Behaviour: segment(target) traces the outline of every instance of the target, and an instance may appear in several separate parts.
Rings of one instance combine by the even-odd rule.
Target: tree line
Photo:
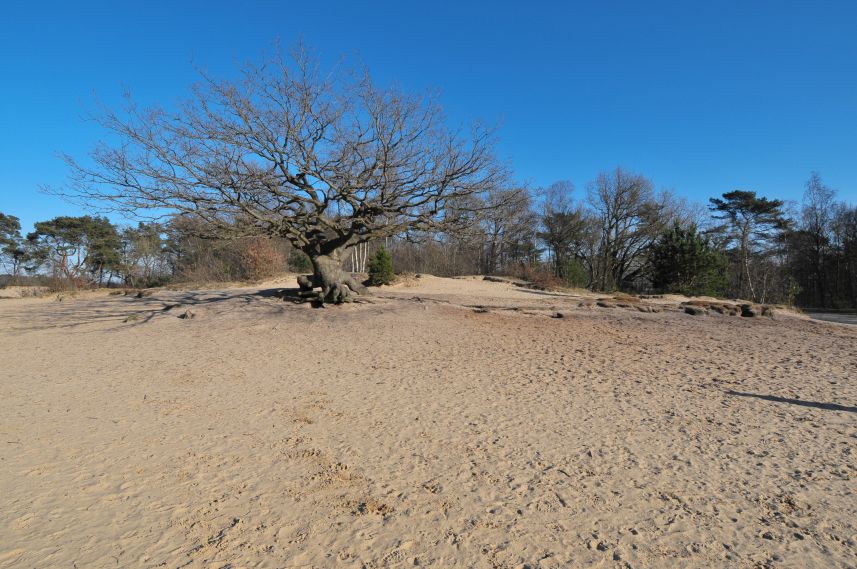
[[[71,201],[142,221],[137,227],[117,228],[102,216],[59,217],[39,223],[24,237],[17,219],[6,213],[0,220],[3,259],[13,277],[43,274],[57,283],[147,286],[171,279],[214,280],[263,277],[288,267],[312,273],[299,276],[300,297],[319,303],[339,304],[366,290],[353,273],[365,270],[370,250],[385,245],[398,270],[449,275],[481,273],[515,275],[544,284],[584,287],[599,291],[668,292],[717,295],[825,307],[855,307],[855,208],[839,202],[817,174],[810,176],[801,206],[792,208],[782,200],[743,190],[728,191],[701,207],[655,187],[646,176],[619,168],[602,172],[579,193],[570,182],[559,182],[541,190],[517,186],[507,164],[496,156],[494,131],[479,124],[450,129],[435,98],[377,85],[366,71],[354,73],[340,65],[326,72],[301,44],[287,58],[278,52],[265,63],[244,65],[236,78],[219,79],[203,73],[181,106],[144,108],[130,100],[123,110],[105,109],[95,119],[107,136],[87,157],[64,156],[70,172],[68,185],[52,191]]]
[[[485,194],[483,207],[470,207],[453,231],[404,233],[353,247],[360,255],[346,255],[340,261],[346,271],[363,272],[369,248],[388,247],[397,270],[451,276],[467,274],[503,274],[537,281],[548,286],[582,287],[593,290],[721,296],[822,308],[857,308],[857,208],[836,200],[836,194],[815,172],[809,176],[801,204],[790,204],[749,191],[735,190],[709,200],[708,207],[692,204],[666,191],[657,192],[649,178],[619,168],[603,172],[580,193],[567,180],[536,190],[521,188],[493,189]],[[177,281],[207,282],[267,278],[286,271],[311,271],[310,258],[282,237],[228,237],[206,233],[206,224],[178,214],[166,222],[120,227],[101,216],[60,217],[36,223],[33,231],[23,236],[18,218],[0,212],[0,257],[9,281],[38,277],[58,288],[90,285],[155,286]]]
[[[484,273],[512,275],[553,284],[607,291],[707,295],[822,308],[857,308],[857,207],[836,200],[836,192],[825,184],[818,173],[810,173],[801,203],[793,204],[745,190],[734,190],[710,199],[707,205],[693,204],[667,191],[656,191],[650,179],[619,168],[603,172],[579,194],[570,182],[559,182],[540,190],[508,189],[504,207],[487,209],[484,215],[475,217],[468,233],[444,236],[418,245],[399,239],[392,250],[397,267],[443,275]]]
[[[165,223],[142,222],[135,226],[119,227],[104,216],[62,216],[34,223],[34,230],[22,236],[19,218],[0,212],[0,262],[7,273],[0,283],[11,284],[40,283],[58,290],[91,286],[125,286],[139,288],[158,286],[173,282],[218,282],[234,280],[257,280],[285,272],[309,270],[309,259],[283,239],[255,237],[220,239],[203,237],[197,229],[198,223],[177,216]]]

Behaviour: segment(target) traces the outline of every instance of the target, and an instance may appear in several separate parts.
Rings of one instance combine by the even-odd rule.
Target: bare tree
[[[603,172],[589,185],[588,201],[598,221],[600,237],[597,249],[597,258],[592,261],[593,273],[593,286],[601,290],[610,290],[631,284],[645,269],[645,252],[672,219],[679,213],[669,193],[656,194],[650,181],[642,175],[634,174],[617,167],[613,172]]]
[[[470,199],[499,184],[503,174],[494,157],[491,133],[478,126],[463,132],[447,129],[441,111],[433,100],[375,86],[367,75],[349,82],[323,75],[305,51],[297,50],[291,58],[276,57],[262,66],[246,65],[238,80],[217,80],[204,73],[190,100],[174,113],[161,108],[143,110],[130,103],[125,112],[104,111],[97,119],[118,143],[98,146],[88,162],[66,157],[73,173],[73,183],[64,193],[90,203],[94,200],[126,213],[155,212],[149,219],[160,217],[164,211],[200,218],[215,236],[271,235],[284,237],[311,258],[314,274],[298,278],[306,297],[320,286],[320,301],[338,303],[365,289],[340,267],[347,247],[405,232],[430,230],[457,222],[450,205],[459,213],[479,201]]]
[[[124,281],[132,286],[150,286],[166,275],[168,271],[165,253],[164,229],[160,224],[154,223],[149,224],[141,223],[136,227],[126,227],[121,234],[121,250],[122,256],[121,271]]]
[[[818,306],[825,306],[827,299],[825,272],[825,262],[831,242],[833,230],[834,203],[835,191],[824,184],[818,172],[812,172],[806,186],[801,213],[801,229],[809,237],[811,252],[809,259],[813,275],[813,286]]]
[[[833,225],[833,232],[838,251],[834,281],[839,283],[840,296],[843,303],[853,308],[857,308],[857,207],[842,202],[835,205]]]
[[[544,192],[543,212],[541,216],[541,231],[537,234],[546,246],[552,261],[555,276],[559,278],[566,278],[569,262],[576,258],[586,261],[587,257],[585,249],[589,227],[589,221],[586,213],[581,205],[574,203],[571,196],[574,190],[573,184],[569,180],[552,183]]]
[[[352,247],[350,251],[350,261],[351,271],[354,273],[358,273],[362,274],[367,272],[367,268],[369,245],[367,241],[362,243],[359,243]]]
[[[478,226],[484,240],[482,272],[486,274],[493,274],[499,269],[503,269],[514,253],[513,248],[526,238],[526,233],[535,227],[536,221],[530,207],[530,194],[525,188],[498,189],[487,192],[484,209],[478,220]]]

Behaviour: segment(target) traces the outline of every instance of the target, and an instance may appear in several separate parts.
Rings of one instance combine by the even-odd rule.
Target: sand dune
[[[595,295],[550,293],[472,279],[424,278],[380,291],[367,302],[322,310],[282,301],[273,293],[288,279],[259,288],[187,292],[162,290],[143,298],[97,294],[66,300],[12,299],[0,303],[0,568],[15,567],[720,567],[854,567],[857,563],[857,328],[780,315],[773,319],[684,314],[673,299],[654,300],[661,312],[591,306]]]

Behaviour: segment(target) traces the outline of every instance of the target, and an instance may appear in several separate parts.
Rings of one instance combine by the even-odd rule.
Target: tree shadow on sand
[[[47,302],[36,305],[9,306],[0,316],[12,330],[21,332],[57,328],[67,328],[74,329],[88,324],[113,323],[131,327],[142,325],[161,315],[174,315],[180,313],[182,309],[205,308],[216,314],[232,313],[281,314],[288,309],[288,304],[302,304],[306,301],[297,296],[298,289],[276,288],[252,291],[244,290],[178,291],[160,290],[144,297],[128,296],[113,296],[97,298],[68,299],[62,302]]]
[[[728,390],[725,394],[736,396],[755,398],[774,402],[783,403],[828,410],[848,412],[853,413],[857,413],[857,407],[853,406],[848,406],[831,403],[827,403],[786,398],[769,395],[765,395]]]

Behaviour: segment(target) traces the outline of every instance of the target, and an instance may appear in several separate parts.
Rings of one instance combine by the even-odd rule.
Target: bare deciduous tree
[[[827,293],[824,273],[825,269],[824,265],[832,239],[835,202],[835,191],[824,184],[818,172],[812,172],[809,179],[806,183],[803,204],[801,211],[801,228],[809,238],[811,247],[811,253],[809,259],[813,275],[813,285],[817,306],[825,306],[827,299]]]
[[[311,258],[314,274],[298,279],[307,296],[320,287],[320,301],[338,303],[365,289],[340,267],[347,247],[405,232],[430,230],[455,222],[449,206],[455,202],[458,213],[479,200],[470,199],[499,183],[503,173],[494,158],[490,132],[477,126],[464,133],[447,129],[441,111],[432,99],[376,87],[367,75],[351,83],[323,75],[302,49],[288,59],[276,57],[262,66],[245,66],[238,80],[216,80],[204,74],[191,99],[174,113],[160,108],[143,110],[129,103],[126,113],[105,111],[98,120],[119,142],[97,147],[90,162],[66,157],[73,173],[73,183],[64,193],[90,203],[94,200],[129,214],[155,210],[154,219],[166,211],[202,219],[215,236],[271,235],[284,237]]]
[[[553,184],[545,190],[543,209],[541,220],[542,231],[537,234],[547,247],[548,252],[552,260],[555,276],[563,279],[567,277],[568,266],[569,262],[577,258],[586,261],[587,256],[584,250],[584,245],[587,241],[590,222],[581,204],[575,204],[572,199],[574,187],[570,181],[561,181]]]
[[[642,273],[645,267],[645,252],[664,228],[678,213],[671,195],[667,193],[656,194],[650,181],[642,175],[634,174],[617,167],[614,171],[600,173],[596,180],[590,184],[588,197],[590,206],[598,220],[600,235],[597,251],[597,258],[592,262],[593,272],[593,286],[601,290],[609,290],[627,286]]]
[[[840,283],[840,295],[844,303],[853,308],[857,308],[857,207],[843,203],[836,204],[834,213],[833,228],[838,251],[835,276],[835,281]]]
[[[493,274],[498,270],[502,270],[516,255],[516,246],[527,239],[527,234],[533,234],[536,220],[530,208],[530,194],[525,188],[498,189],[487,192],[483,214],[480,216],[478,225],[484,239],[482,273]]]
[[[350,260],[351,271],[354,273],[358,273],[362,274],[367,272],[367,268],[369,245],[368,241],[356,245],[351,248],[349,262]]]

